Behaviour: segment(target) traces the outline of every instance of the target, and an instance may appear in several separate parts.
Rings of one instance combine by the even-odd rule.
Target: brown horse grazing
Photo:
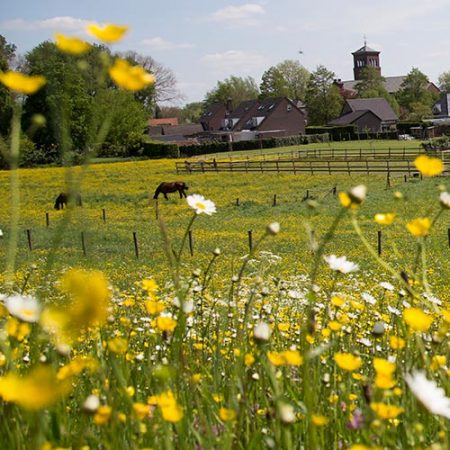
[[[180,196],[180,198],[187,197],[185,191],[189,189],[185,182],[178,181],[176,182],[162,182],[157,188],[153,197],[154,199],[158,199],[159,194],[162,193],[167,201],[168,200],[167,193],[172,193],[178,191]]]
[[[70,198],[69,194],[65,193],[60,193],[56,199],[54,207],[57,211],[58,210],[64,209],[64,206],[68,206],[67,205],[70,200]],[[75,201],[77,206],[82,206],[82,203],[81,196],[78,192],[76,195],[75,193]]]

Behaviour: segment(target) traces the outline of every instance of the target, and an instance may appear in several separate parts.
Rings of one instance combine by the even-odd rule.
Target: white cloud
[[[144,46],[149,49],[157,51],[160,50],[167,50],[180,49],[193,48],[194,46],[189,43],[177,43],[169,41],[163,38],[158,36],[158,37],[151,38],[142,40],[141,43]]]
[[[218,10],[209,16],[209,20],[226,24],[231,27],[241,27],[258,25],[260,23],[260,19],[265,13],[265,9],[259,4],[249,3],[239,6],[233,6],[231,5]]]
[[[257,53],[247,52],[240,50],[230,50],[220,53],[207,54],[202,58],[204,62],[218,72],[222,72],[229,73],[234,71],[238,71],[242,73],[250,73],[256,69],[261,69],[267,65],[267,61],[266,57]]]
[[[67,16],[60,16],[46,19],[29,21],[22,19],[15,19],[3,22],[1,25],[5,30],[24,31],[47,30],[60,31],[67,31],[80,33],[84,33],[87,24],[92,22],[91,21]]]

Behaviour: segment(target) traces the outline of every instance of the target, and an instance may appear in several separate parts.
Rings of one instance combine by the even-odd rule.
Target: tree
[[[332,83],[336,75],[321,65],[311,74],[307,87],[305,101],[308,113],[308,125],[325,125],[331,120],[339,115],[342,108],[343,101],[338,88]]]
[[[156,79],[155,84],[135,93],[135,98],[144,105],[145,109],[150,113],[154,114],[155,106],[157,102],[173,102],[184,99],[182,95],[176,88],[176,78],[172,70],[159,63],[149,56],[145,56],[133,51],[129,51],[119,55],[133,64],[142,66],[146,71],[152,73]]]
[[[446,93],[450,93],[450,71],[446,71],[448,72],[444,72],[439,76],[438,81],[438,86],[441,91]]]
[[[261,94],[261,98],[274,97],[287,97],[293,100],[304,99],[308,82],[310,75],[309,71],[302,66],[298,61],[292,60],[285,60],[277,65],[269,68],[262,76],[262,82],[260,86]]]
[[[404,116],[409,117],[412,113],[414,108],[415,112],[414,114],[417,115],[417,111],[421,111],[422,116],[431,115],[431,109],[436,97],[427,89],[429,81],[426,75],[421,72],[418,68],[412,68],[412,69],[405,78],[397,95],[397,98],[400,105],[405,111]]]
[[[204,108],[203,102],[194,102],[186,104],[182,109],[181,112],[182,123],[199,123],[200,116],[202,115]]]
[[[227,103],[228,99],[231,99],[231,105],[233,109],[241,102],[245,100],[257,99],[259,94],[259,89],[254,79],[250,76],[245,78],[232,76],[223,81],[219,81],[214,89],[206,93],[205,102],[206,107],[216,102]]]
[[[146,126],[148,118],[148,114],[143,105],[134,98],[133,93],[116,89],[104,89],[97,94],[92,105],[92,111],[91,116],[95,128],[98,129],[105,118],[112,111],[114,112],[110,117],[110,124],[109,131],[99,153],[105,156],[117,155],[122,156],[136,155],[141,146],[142,139]]]
[[[389,93],[384,86],[385,78],[381,76],[379,72],[373,67],[367,66],[361,70],[362,79],[355,85],[355,89],[357,90],[359,98],[385,98],[389,103],[397,115],[399,113],[399,106],[397,101],[394,96]]]
[[[27,71],[31,74],[43,74],[47,80],[46,85],[34,95],[27,97],[24,107],[24,130],[32,123],[35,114],[42,114],[46,119],[46,126],[38,129],[33,137],[34,142],[39,146],[46,147],[58,145],[63,145],[66,151],[70,148],[81,149],[85,148],[90,136],[91,128],[91,108],[92,98],[90,94],[89,83],[86,76],[79,68],[77,57],[60,52],[54,43],[46,41],[42,43],[26,54]],[[91,52],[98,52],[94,48]]]
[[[8,132],[12,115],[12,99],[11,94],[7,88],[2,84],[0,84],[0,134],[6,136]],[[0,34],[0,71],[5,71],[9,70],[12,61],[15,55],[16,46],[13,44],[8,43],[4,37]]]

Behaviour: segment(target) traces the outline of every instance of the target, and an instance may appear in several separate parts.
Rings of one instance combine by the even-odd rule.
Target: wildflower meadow
[[[0,449],[142,450],[147,449],[417,449],[444,450],[450,448],[450,215],[450,188],[441,159],[422,154],[413,161],[421,177],[393,178],[388,185],[383,175],[198,174],[183,176],[189,188],[186,200],[173,193],[155,202],[152,194],[161,181],[176,180],[174,160],[89,164],[108,124],[102,124],[82,165],[18,170],[20,101],[13,120],[8,171],[0,172],[1,189],[0,238]],[[134,91],[154,82],[153,76],[123,60],[107,61],[105,73],[119,88]],[[33,95],[46,81],[12,72],[0,74],[0,82],[21,95]],[[90,25],[89,32],[108,45],[120,39],[126,27]],[[82,55],[88,44],[59,34],[57,44],[61,51]],[[82,207],[70,200],[65,210],[53,209],[55,197],[62,191],[82,194]]]

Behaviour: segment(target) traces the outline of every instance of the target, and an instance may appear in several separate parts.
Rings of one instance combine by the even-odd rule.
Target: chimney
[[[227,100],[226,105],[226,110],[227,114],[230,114],[232,111],[232,99],[230,96]]]

